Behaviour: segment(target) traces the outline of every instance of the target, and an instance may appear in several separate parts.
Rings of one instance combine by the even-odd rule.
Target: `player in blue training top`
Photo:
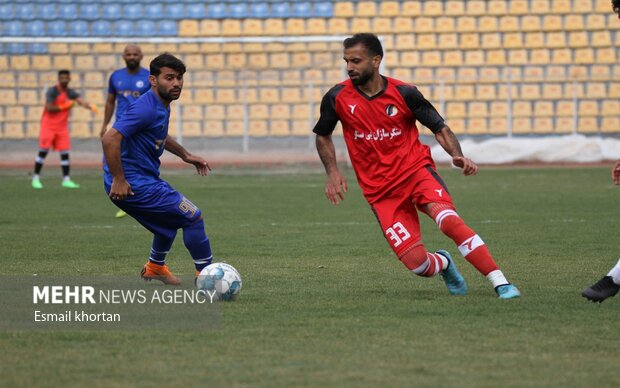
[[[166,53],[155,58],[150,64],[149,82],[152,89],[130,105],[125,114],[101,137],[105,158],[104,169],[104,187],[113,203],[133,217],[154,235],[150,256],[141,273],[144,280],[158,279],[166,284],[179,285],[181,280],[172,274],[165,263],[165,258],[171,247],[179,228],[183,228],[183,241],[193,259],[197,273],[212,262],[212,256],[209,239],[206,235],[200,209],[159,177],[160,157],[166,149],[188,163],[194,165],[201,176],[206,176],[211,168],[206,160],[189,152],[168,135],[168,126],[170,114],[169,104],[180,97],[183,84],[183,76],[186,70],[185,65],[178,58]]]
[[[116,106],[115,118],[115,122],[119,120],[130,104],[137,100],[140,96],[150,90],[149,75],[149,71],[139,65],[143,57],[143,55],[139,46],[133,44],[125,46],[122,57],[126,64],[125,68],[114,71],[110,77],[108,85],[108,95],[105,106],[103,124],[100,133],[101,138],[107,130]],[[119,210],[116,214],[116,218],[120,218],[126,216],[125,211]]]

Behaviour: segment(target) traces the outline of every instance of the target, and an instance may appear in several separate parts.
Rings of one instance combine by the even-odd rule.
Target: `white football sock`
[[[612,278],[613,282],[616,284],[620,285],[620,258],[618,262],[612,269],[611,269],[607,276],[613,277]]]
[[[501,270],[495,270],[490,272],[490,273],[486,275],[487,279],[491,282],[493,287],[495,288],[499,286],[509,284],[509,283],[505,277]]]

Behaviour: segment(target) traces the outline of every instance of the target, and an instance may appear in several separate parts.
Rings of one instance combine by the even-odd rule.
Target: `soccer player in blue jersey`
[[[199,175],[206,176],[210,170],[208,162],[203,158],[193,155],[167,134],[170,114],[170,103],[179,98],[182,90],[185,65],[178,58],[166,53],[155,58],[150,64],[149,82],[151,89],[130,106],[125,113],[102,137],[105,160],[104,167],[104,183],[105,189],[113,203],[133,217],[154,235],[149,258],[140,275],[146,280],[156,279],[171,285],[179,285],[181,280],[172,274],[165,263],[166,255],[170,250],[179,228],[183,229],[183,240],[194,261],[196,272],[200,271],[212,262],[210,243],[205,231],[200,209],[159,177],[160,158],[165,149],[188,163],[194,165]]]
[[[113,114],[115,111],[115,122],[119,120],[130,104],[137,100],[140,96],[150,90],[149,75],[149,71],[140,65],[143,55],[139,46],[131,44],[125,47],[122,56],[127,67],[115,71],[111,74],[108,84],[108,94],[105,107],[103,123],[100,134],[101,138],[107,129]],[[120,218],[127,215],[123,210],[119,210],[116,214],[116,218]]]

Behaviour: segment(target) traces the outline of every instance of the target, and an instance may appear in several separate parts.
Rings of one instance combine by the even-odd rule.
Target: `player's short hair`
[[[66,69],[63,69],[58,71],[58,76],[65,75],[70,75],[70,71]]]
[[[612,7],[615,9],[620,8],[620,0],[612,0],[611,3],[612,3]]]
[[[380,41],[377,36],[371,33],[357,33],[351,37],[347,38],[343,41],[343,47],[346,49],[350,48],[358,44],[362,44],[372,56],[378,55],[382,57],[384,56],[383,49]]]
[[[186,71],[186,67],[184,63],[179,59],[169,53],[165,53],[158,56],[151,61],[150,66],[150,74],[154,76],[158,76],[160,74],[163,67],[167,67],[176,71],[181,74],[184,74]]]

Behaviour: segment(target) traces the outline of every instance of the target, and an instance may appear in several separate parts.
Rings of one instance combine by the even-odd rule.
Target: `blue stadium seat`
[[[23,20],[31,20],[35,19],[35,11],[34,4],[30,3],[26,3],[24,4],[20,4],[15,7],[15,13],[17,18]]]
[[[56,5],[53,3],[38,3],[36,9],[37,19],[46,20],[55,20],[58,16]]]
[[[147,6],[144,11],[144,16],[146,19],[159,20],[164,16],[163,6],[162,3],[154,3]]]
[[[46,35],[46,31],[45,24],[43,21],[39,20],[35,20],[26,22],[25,21],[25,25],[26,35],[35,37],[40,36],[44,36]]]
[[[129,4],[126,4],[123,9],[124,13],[120,16],[128,19],[135,20],[142,18],[143,13],[143,9],[142,4],[138,3],[133,3]]]
[[[29,47],[29,52],[36,54],[45,54],[48,52],[47,45],[48,44],[42,43],[31,43]]]
[[[58,6],[58,14],[59,18],[67,20],[76,20],[77,18],[78,13],[78,9],[76,4],[62,4]]]
[[[79,10],[79,15],[80,19],[89,20],[94,20],[99,19],[100,15],[99,8],[97,4],[95,3],[90,3],[86,4],[81,4]]]
[[[278,18],[288,18],[293,16],[292,12],[291,12],[289,3],[273,3],[271,9],[271,17]]]
[[[7,53],[12,54],[25,54],[26,52],[26,45],[22,43],[9,43],[6,45],[6,49]]]
[[[59,20],[55,20],[47,23],[47,34],[51,36],[65,36],[67,35],[67,31],[66,22],[64,21]]]
[[[256,3],[250,3],[249,8],[249,14],[250,14],[252,18],[268,18],[269,16],[270,9],[268,4],[264,2],[258,2]]]
[[[171,4],[166,4],[164,10],[164,14],[166,18],[178,20],[183,18],[185,17],[184,8],[183,4],[177,3],[173,3]]]
[[[121,5],[114,3],[109,3],[111,4],[107,4],[102,7],[102,18],[104,19],[111,20],[115,21],[121,18]]]
[[[23,22],[19,21],[13,20],[15,21],[9,21],[4,23],[4,29],[2,33],[3,35],[10,36],[22,36],[24,32]]]
[[[207,8],[207,18],[220,19],[227,17],[227,14],[226,5],[221,3],[215,3],[213,4],[209,4]]]
[[[91,34],[96,37],[107,36],[111,35],[113,30],[112,29],[112,25],[109,21],[105,20],[98,20],[94,22],[93,22],[91,26]]]
[[[311,16],[311,12],[312,8],[311,3],[303,1],[301,2],[294,2],[292,11],[293,17],[298,18],[307,18]]]
[[[331,18],[333,15],[333,3],[329,2],[317,2],[313,4],[315,5],[314,6],[312,15],[315,17],[327,18]]]
[[[147,36],[152,36],[156,34],[156,26],[154,21],[150,20],[144,20],[136,23],[135,34],[135,35],[144,37]]]
[[[70,36],[79,37],[87,37],[89,34],[89,27],[88,22],[87,22],[83,20],[77,20],[70,22],[68,26],[69,30],[68,32]]]
[[[164,20],[166,21],[159,22],[159,34],[156,35],[167,36],[175,36],[178,34],[177,29],[177,23],[174,21],[168,20]]]
[[[228,17],[233,18],[239,18],[237,19],[245,18],[249,17],[248,13],[248,9],[246,3],[230,3],[228,9]]]
[[[133,36],[134,34],[134,27],[133,22],[126,20],[118,20],[114,25],[113,35],[116,36]]]
[[[186,5],[185,12],[185,17],[191,19],[202,19],[206,17],[206,10],[204,4],[200,3],[191,3]]]
[[[10,20],[14,19],[14,11],[13,4],[0,4],[0,20]]]

